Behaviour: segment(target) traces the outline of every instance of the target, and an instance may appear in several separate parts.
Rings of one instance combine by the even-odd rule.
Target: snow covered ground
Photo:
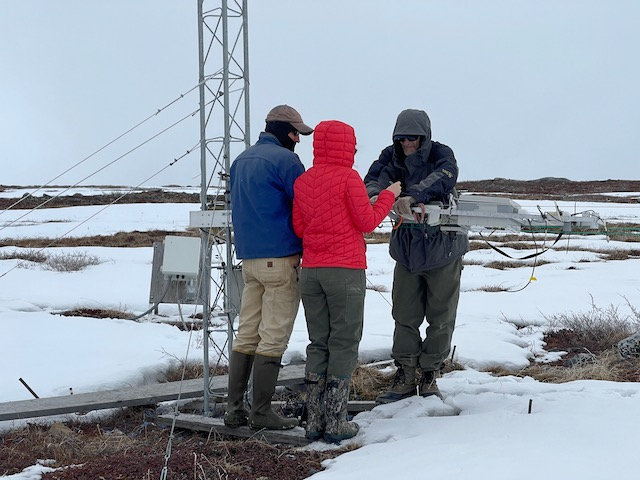
[[[467,255],[454,342],[456,359],[467,369],[450,373],[437,381],[446,399],[416,397],[363,412],[354,419],[362,427],[356,438],[345,442],[363,446],[332,460],[313,479],[410,478],[537,479],[544,476],[590,479],[627,477],[630,463],[635,456],[640,396],[640,383],[580,381],[557,385],[514,376],[494,377],[482,370],[499,365],[516,371],[535,359],[549,358],[541,335],[551,316],[591,310],[593,304],[603,308],[615,306],[621,315],[631,314],[627,299],[638,308],[640,259],[601,261],[601,251],[634,248],[634,244],[607,240],[604,235],[565,238],[540,257],[549,264],[503,270],[485,268],[483,263],[505,259],[491,249],[474,250]],[[72,308],[112,308],[140,314],[148,309],[153,248],[49,247],[43,253],[82,253],[98,257],[99,264],[78,272],[44,271],[39,264],[22,264],[17,260],[0,260],[0,402],[33,398],[18,379],[23,378],[40,397],[93,391],[156,382],[167,366],[188,358],[202,360],[202,340],[197,332],[190,333],[162,323],[60,316],[55,313]],[[188,227],[189,211],[200,209],[196,204],[132,204],[107,207],[94,206],[0,212],[0,238],[106,235],[120,231],[152,229],[182,230]],[[377,289],[367,291],[364,335],[359,349],[362,362],[389,359],[393,329],[390,301],[393,264],[384,245],[369,245],[367,281]],[[593,209],[608,221],[638,222],[639,204],[569,204],[566,208]],[[284,361],[303,361],[308,337],[301,307]],[[35,465],[26,472],[4,478],[37,480],[46,466]],[[160,314],[179,319],[178,305],[161,304]],[[537,279],[518,292],[488,292],[491,285],[518,291],[533,275]],[[518,201],[533,214],[542,202]],[[20,427],[20,421],[0,422],[1,430]],[[520,257],[533,250],[505,250]],[[224,333],[214,335],[217,345],[224,345]],[[193,314],[193,306],[182,306],[183,315]],[[1,247],[0,255],[17,250],[13,247]],[[318,442],[308,448],[331,448]]]

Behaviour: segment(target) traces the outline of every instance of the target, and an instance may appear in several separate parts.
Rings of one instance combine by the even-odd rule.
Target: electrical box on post
[[[199,238],[193,237],[167,236],[164,240],[164,250],[161,271],[164,275],[174,279],[183,280],[193,279],[198,276],[200,257],[200,246],[201,242]]]

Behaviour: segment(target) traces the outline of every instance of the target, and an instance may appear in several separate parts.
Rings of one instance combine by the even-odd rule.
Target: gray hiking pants
[[[395,265],[392,295],[392,313],[395,323],[392,352],[392,358],[398,363],[412,367],[420,366],[423,371],[435,371],[440,370],[451,349],[451,341],[454,330],[460,290],[460,282],[462,266],[462,257],[440,268],[416,273],[412,273],[399,263]],[[426,339],[422,339],[419,329],[426,317],[428,324],[426,331]]]
[[[364,270],[343,268],[303,268],[300,274],[300,291],[306,319],[310,343],[307,347],[306,374],[313,373],[323,376],[333,376],[341,378],[350,378],[357,364],[359,344],[362,336],[366,279]]]

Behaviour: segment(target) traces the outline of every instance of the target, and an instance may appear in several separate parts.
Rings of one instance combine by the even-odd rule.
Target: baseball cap
[[[313,129],[304,123],[301,116],[297,110],[287,105],[280,105],[273,108],[268,114],[266,118],[266,122],[278,121],[290,123],[301,135],[309,135],[313,133]]]

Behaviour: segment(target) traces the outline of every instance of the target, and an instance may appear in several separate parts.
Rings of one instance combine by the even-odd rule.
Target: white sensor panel
[[[183,278],[197,278],[200,259],[200,239],[195,237],[166,236],[164,240],[164,248],[163,261],[161,269],[162,273],[167,276],[175,276]]]

